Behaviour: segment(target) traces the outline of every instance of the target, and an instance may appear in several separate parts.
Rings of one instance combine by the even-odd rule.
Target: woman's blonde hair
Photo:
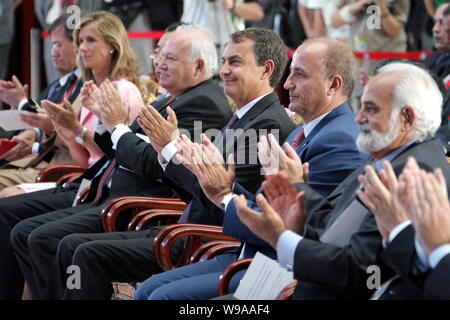
[[[113,49],[111,65],[109,76],[112,81],[124,78],[135,84],[142,92],[139,76],[137,59],[130,45],[124,25],[116,15],[106,11],[94,11],[84,16],[81,21],[80,27],[74,30],[73,35],[75,46],[79,49],[80,43],[79,35],[81,28],[95,22],[97,29],[104,39]],[[77,61],[84,81],[94,80],[92,70],[85,67],[82,60],[80,50],[78,51]]]

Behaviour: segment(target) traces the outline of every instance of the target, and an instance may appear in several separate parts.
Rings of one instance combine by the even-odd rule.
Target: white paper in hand
[[[22,121],[19,116],[20,112],[21,111],[15,110],[3,110],[1,111],[0,112],[0,127],[7,131],[20,130],[32,128],[31,126],[23,122]]]
[[[274,300],[285,286],[293,281],[293,273],[279,266],[277,262],[258,252],[257,252],[250,265],[243,277],[234,295],[234,297],[240,300]]]

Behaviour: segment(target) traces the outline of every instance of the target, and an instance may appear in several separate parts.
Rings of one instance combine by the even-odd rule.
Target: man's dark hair
[[[172,32],[176,30],[179,26],[183,25],[187,25],[189,24],[184,22],[178,21],[180,22],[174,22],[170,24],[170,25],[166,27],[164,31],[167,32]]]
[[[50,34],[58,28],[58,27],[62,27],[64,32],[64,36],[69,40],[72,42],[73,40],[73,30],[72,30],[67,27],[67,16],[63,15],[59,17],[50,25],[50,26],[47,31]]]
[[[450,15],[450,5],[449,5],[444,9],[443,14],[444,18],[445,17],[449,15]],[[443,3],[444,4],[449,4],[448,0],[447,2]]]
[[[235,43],[239,43],[248,39],[254,42],[253,50],[255,54],[257,64],[260,66],[264,65],[267,60],[272,60],[274,63],[274,70],[269,80],[270,86],[275,87],[280,80],[284,72],[288,59],[285,44],[278,34],[271,30],[263,28],[252,27],[233,33],[231,36],[231,40]]]

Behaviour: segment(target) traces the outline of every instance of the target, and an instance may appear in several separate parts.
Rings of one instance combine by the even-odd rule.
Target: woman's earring
[[[110,54],[113,54],[114,52],[114,50],[110,50]]]

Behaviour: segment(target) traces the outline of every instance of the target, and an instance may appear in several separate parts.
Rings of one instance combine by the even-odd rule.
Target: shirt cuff
[[[431,268],[434,269],[444,257],[450,254],[450,244],[445,244],[440,246],[434,250],[430,253],[428,261]]]
[[[176,147],[175,146],[176,140],[173,140],[169,143],[162,149],[161,154],[162,158],[167,162],[169,162],[178,151]]]
[[[165,171],[168,164],[167,160],[166,162],[165,159],[160,155],[162,154],[158,154],[157,158],[159,163],[163,170],[164,171]]]
[[[32,154],[38,154],[40,150],[40,143],[36,142],[34,144],[33,142],[32,149]]]
[[[236,195],[237,194],[231,193],[226,195],[225,195],[222,201],[222,202],[224,205],[225,211],[226,211],[230,202],[231,201],[233,200]]]
[[[290,271],[293,269],[294,259],[296,249],[298,245],[303,239],[303,237],[289,230],[285,230],[281,235],[278,240],[276,245],[278,262],[280,265]]]
[[[390,234],[389,235],[389,242],[392,242],[398,234],[402,231],[408,226],[411,224],[411,221],[409,220],[402,223],[401,223],[391,230]]]
[[[104,124],[98,123],[95,129],[95,133],[99,134],[100,135],[104,134],[107,130],[106,129],[103,125]]]
[[[127,125],[123,124],[119,124],[117,125],[116,125],[112,134],[111,135],[111,140],[113,144],[113,149],[116,150],[118,142],[123,135],[129,132],[132,132],[130,128]]]
[[[415,236],[414,243],[417,256],[416,260],[416,264],[418,268],[421,272],[423,272],[427,271],[430,267],[429,263],[428,262],[428,257],[417,235],[417,233]]]
[[[42,136],[42,131],[38,128],[33,128],[31,129],[35,131],[35,141],[40,141]]]
[[[19,102],[18,109],[20,111],[22,111],[22,109],[24,106],[28,101],[28,100],[29,99],[25,98],[23,99]]]

